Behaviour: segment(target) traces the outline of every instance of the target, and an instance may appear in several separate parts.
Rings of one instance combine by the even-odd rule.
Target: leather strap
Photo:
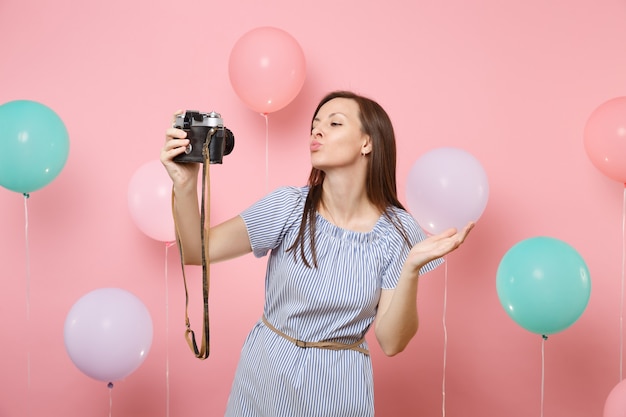
[[[191,350],[197,358],[203,360],[209,357],[210,349],[209,314],[209,307],[208,303],[210,276],[209,257],[209,243],[206,235],[205,224],[210,225],[210,185],[209,164],[210,158],[208,145],[212,136],[215,132],[215,129],[210,129],[204,142],[203,147],[202,182],[201,213],[202,270],[203,290],[203,321],[201,345],[198,349],[194,331],[191,328],[188,311],[189,303],[189,299],[184,262],[184,252],[175,213],[175,195],[172,188],[172,211],[174,215],[174,219],[176,238],[178,244],[183,278],[185,291],[185,338]]]
[[[337,342],[331,340],[315,342],[306,342],[293,338],[279,330],[267,321],[266,317],[264,315],[262,318],[263,323],[271,330],[280,336],[301,348],[317,348],[335,350],[355,350],[369,356],[369,350],[359,346],[366,341],[364,337],[352,344],[348,344]]]

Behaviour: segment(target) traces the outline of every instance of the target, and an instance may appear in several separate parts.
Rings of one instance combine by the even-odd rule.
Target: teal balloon
[[[518,325],[531,332],[546,336],[563,331],[577,321],[586,308],[590,297],[591,283],[589,271],[584,260],[572,246],[558,239],[547,237],[535,237],[521,241],[515,245],[503,256],[497,270],[496,284],[498,297],[505,311]]]
[[[69,151],[69,141],[68,132],[61,118],[51,109],[45,105],[34,101],[26,100],[16,100],[0,105],[0,185],[12,191],[26,194],[40,189],[47,185],[56,178],[66,164]]]

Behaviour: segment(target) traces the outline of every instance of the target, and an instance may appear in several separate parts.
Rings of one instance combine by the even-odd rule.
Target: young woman
[[[474,225],[469,223],[462,231],[451,230],[428,238],[396,198],[396,145],[392,124],[385,110],[373,100],[347,91],[335,91],[323,98],[314,113],[309,143],[312,167],[307,186],[279,188],[230,220],[209,229],[209,262],[218,262],[252,252],[258,257],[269,255],[266,276],[266,291],[263,315],[250,332],[243,347],[227,407],[226,416],[366,417],[374,415],[372,366],[365,335],[372,325],[379,345],[386,355],[392,356],[404,350],[418,329],[417,294],[419,276],[443,262],[440,258],[454,250],[463,242]],[[176,215],[187,264],[199,264],[201,260],[200,219],[197,192],[198,164],[176,164],[172,159],[183,151],[188,142],[184,131],[172,128],[167,131],[161,159],[173,182]]]

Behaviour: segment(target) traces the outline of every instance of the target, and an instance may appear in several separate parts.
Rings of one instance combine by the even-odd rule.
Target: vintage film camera
[[[231,131],[223,125],[223,121],[220,114],[215,112],[204,113],[193,110],[188,110],[183,114],[177,114],[173,127],[181,129],[187,132],[187,138],[190,142],[185,151],[185,152],[175,157],[173,161],[185,163],[190,162],[203,163],[205,159],[203,153],[203,148],[206,146],[209,152],[209,163],[214,164],[221,164],[224,155],[230,154],[234,147],[234,137]]]

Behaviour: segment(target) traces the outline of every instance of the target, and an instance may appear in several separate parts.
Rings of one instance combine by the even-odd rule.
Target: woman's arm
[[[420,269],[426,264],[455,250],[461,245],[473,227],[474,223],[469,223],[462,231],[457,233],[455,229],[451,229],[440,234],[429,237],[413,246],[405,262],[397,285],[395,289],[382,289],[377,315],[375,319],[375,333],[378,341],[384,353],[388,356],[393,356],[404,350],[417,331],[419,323],[417,309],[417,293]]]

